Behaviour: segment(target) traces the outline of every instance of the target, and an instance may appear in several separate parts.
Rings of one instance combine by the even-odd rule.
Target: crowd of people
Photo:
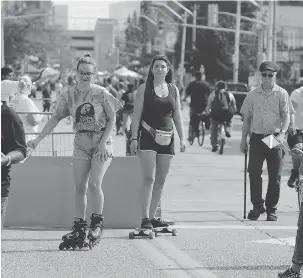
[[[205,76],[198,71],[195,75],[195,80],[184,90],[173,83],[173,70],[167,57],[160,55],[155,56],[151,63],[146,81],[141,80],[138,85],[122,81],[114,83],[109,76],[102,81],[95,82],[96,64],[93,58],[88,54],[78,60],[76,67],[76,79],[69,79],[67,87],[59,86],[53,113],[41,132],[36,136],[26,137],[25,133],[37,132],[37,127],[41,120],[41,116],[33,114],[39,110],[31,98],[32,80],[27,76],[23,76],[17,81],[12,81],[12,69],[5,67],[1,69],[1,102],[1,141],[2,145],[1,154],[1,216],[3,225],[10,184],[10,165],[26,159],[28,148],[35,149],[44,138],[57,126],[60,121],[68,117],[72,118],[73,128],[75,134],[72,161],[75,190],[75,215],[73,231],[63,236],[63,240],[74,240],[82,249],[87,247],[86,237],[97,244],[102,235],[104,198],[102,187],[103,178],[111,163],[113,155],[112,132],[116,126],[116,134],[130,134],[130,153],[137,156],[140,162],[143,179],[140,194],[142,216],[141,229],[148,229],[170,226],[169,222],[155,216],[175,151],[175,146],[178,134],[181,153],[186,151],[182,113],[182,102],[190,96],[190,125],[196,127],[196,115],[205,111],[210,120],[206,127],[211,129],[211,143],[213,152],[218,151],[218,125],[223,126],[226,137],[231,137],[232,119],[237,110],[234,95],[227,91],[226,82],[218,81],[213,90],[205,80]],[[278,69],[274,63],[267,61],[259,66],[261,84],[248,93],[240,110],[243,117],[242,137],[239,149],[244,153],[249,153],[248,169],[250,184],[251,202],[253,206],[248,215],[248,220],[255,221],[266,211],[268,221],[277,221],[277,205],[279,201],[281,177],[286,141],[290,149],[289,153],[292,157],[293,167],[288,183],[288,187],[294,187],[303,171],[303,154],[302,150],[303,134],[303,87],[297,89],[290,95],[274,82]],[[301,204],[295,250],[292,260],[293,265],[278,277],[300,277],[300,270],[303,264],[303,204]],[[262,196],[262,167],[265,159],[267,163],[269,181],[265,201]],[[88,225],[86,219],[87,193],[90,189],[93,211],[88,235],[86,231]],[[266,145],[263,139],[271,135],[280,143],[273,148]],[[44,97],[49,100],[51,88],[45,87]],[[19,118],[16,112],[22,112]],[[45,111],[50,108],[45,104]],[[131,125],[127,124],[131,117]],[[177,134],[173,131],[175,125]]]

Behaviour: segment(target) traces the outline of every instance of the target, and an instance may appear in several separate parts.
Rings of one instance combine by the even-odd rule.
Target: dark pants
[[[10,179],[6,180],[1,181],[1,229],[3,228],[4,220],[5,218],[7,205],[8,201],[8,197],[10,186]]]
[[[303,267],[303,203],[301,203],[300,216],[299,214],[298,224],[298,228],[297,232],[295,248],[292,260],[292,262],[298,265],[302,265]]]
[[[280,186],[282,167],[284,153],[282,149],[278,147],[271,149],[261,140],[267,135],[261,135],[252,133],[250,140],[249,159],[248,169],[250,181],[251,201],[254,207],[259,208],[263,206],[264,201],[262,198],[262,168],[265,159],[267,163],[268,175],[268,187],[265,201],[266,211],[269,212],[275,212],[277,204],[279,200],[280,192]]]

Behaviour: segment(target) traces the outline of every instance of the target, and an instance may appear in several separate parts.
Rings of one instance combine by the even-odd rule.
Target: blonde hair
[[[22,76],[19,80],[20,93],[28,95],[31,93],[32,82],[30,77],[28,76]]]

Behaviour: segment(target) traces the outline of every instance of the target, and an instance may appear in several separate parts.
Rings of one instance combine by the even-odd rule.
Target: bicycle
[[[190,121],[188,135],[188,140],[191,146],[192,145],[193,145],[195,137],[197,137],[199,146],[202,146],[204,143],[205,135],[206,131],[205,122],[205,117],[207,117],[207,115],[205,111],[201,112],[203,113],[197,113],[194,115],[193,115],[191,120]],[[191,122],[196,121],[195,125]],[[194,125],[196,128],[196,130],[194,130]]]

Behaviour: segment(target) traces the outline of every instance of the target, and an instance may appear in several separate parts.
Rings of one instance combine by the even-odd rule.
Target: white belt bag
[[[170,144],[172,139],[173,131],[170,132],[166,131],[158,130],[151,127],[144,121],[142,120],[141,124],[152,136],[156,143],[160,145],[165,146]]]

